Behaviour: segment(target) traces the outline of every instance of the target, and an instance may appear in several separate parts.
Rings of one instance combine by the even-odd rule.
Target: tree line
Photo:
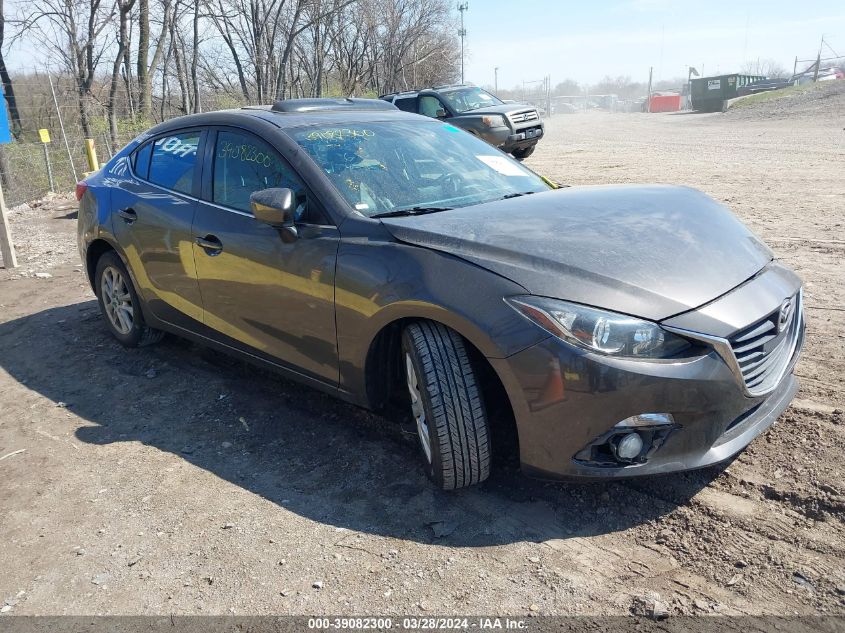
[[[85,136],[92,136],[104,123],[114,144],[127,120],[138,128],[173,116],[247,104],[265,104],[283,98],[357,95],[374,96],[392,91],[452,81],[458,75],[459,52],[450,0],[26,0],[7,10],[0,1],[0,75],[9,108],[13,133],[20,136],[27,113],[16,90],[16,84],[29,90],[50,89],[43,74],[10,72],[2,52],[36,46],[74,90],[61,96],[74,105],[70,114]]]

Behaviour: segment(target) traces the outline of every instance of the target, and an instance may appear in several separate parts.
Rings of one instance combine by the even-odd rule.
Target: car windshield
[[[472,135],[451,125],[420,118],[416,120],[370,122],[341,127],[321,125],[293,129],[288,132],[325,173],[336,188],[354,209],[367,216],[409,210],[441,210],[474,205],[513,196],[549,190],[550,186],[539,176],[508,156]]]
[[[477,87],[461,88],[441,91],[440,94],[457,113],[461,113],[485,107],[504,104],[496,97]]]

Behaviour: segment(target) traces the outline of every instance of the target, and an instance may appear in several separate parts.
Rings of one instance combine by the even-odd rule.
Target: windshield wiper
[[[419,206],[415,207],[384,212],[375,214],[370,216],[372,218],[379,218],[402,217],[422,215],[426,214],[452,210],[454,207],[438,207],[434,206],[428,207]]]
[[[500,198],[500,200],[505,200],[532,194],[536,192],[531,191],[527,191],[525,192],[516,192],[508,194]]]

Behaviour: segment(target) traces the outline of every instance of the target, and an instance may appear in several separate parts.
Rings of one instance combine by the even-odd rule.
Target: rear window
[[[169,135],[158,139],[153,144],[148,176],[148,180],[153,183],[169,189],[184,193],[191,193],[197,156],[197,151],[200,135],[199,130]]]
[[[132,155],[132,161],[133,169],[136,175],[144,179],[148,179],[151,151],[152,153],[152,144],[150,141],[134,151]]]
[[[403,111],[415,113],[417,112],[416,103],[416,97],[408,97],[404,98],[398,98],[394,100],[394,105],[399,109]]]

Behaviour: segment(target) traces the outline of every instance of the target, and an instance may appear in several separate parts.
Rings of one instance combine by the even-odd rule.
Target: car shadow
[[[573,483],[545,482],[524,478],[514,466],[498,468],[485,484],[449,494],[434,488],[423,475],[415,437],[409,422],[397,423],[171,335],[154,347],[125,350],[110,337],[94,300],[52,308],[0,324],[0,367],[16,380],[92,424],[77,428],[77,439],[95,445],[137,441],[171,453],[219,477],[312,520],[340,528],[455,547],[478,547],[526,540],[541,541],[614,532],[653,521],[685,503],[722,471],[715,469],[621,483]]]

